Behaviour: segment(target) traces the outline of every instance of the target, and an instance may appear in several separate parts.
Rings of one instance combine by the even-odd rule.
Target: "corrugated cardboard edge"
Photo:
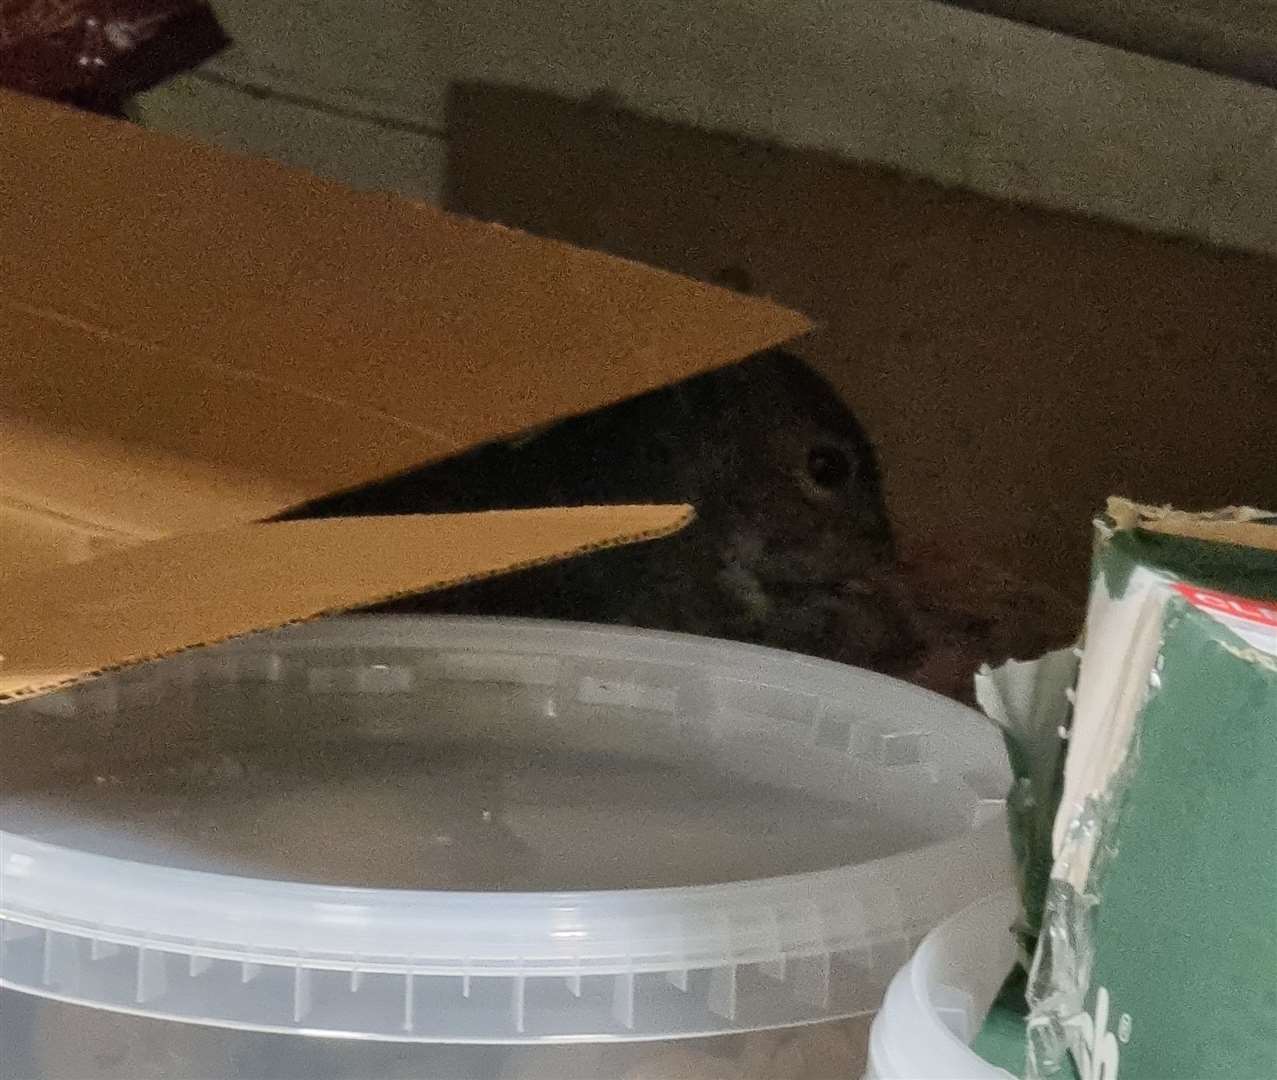
[[[1277,518],[1277,514],[1248,506],[1228,507],[1208,512],[1189,512],[1177,510],[1169,506],[1155,506],[1140,504],[1126,498],[1114,496],[1107,500],[1106,514],[1118,531],[1137,529],[1166,535],[1235,545],[1277,552],[1277,526],[1262,524],[1264,520]]]
[[[6,580],[3,600],[8,611],[0,632],[0,703],[28,699],[134,665],[235,638],[421,592],[434,591],[612,547],[665,537],[685,527],[695,516],[690,505],[593,507],[448,515],[337,519],[250,525],[217,532],[180,536],[104,555],[87,564]],[[213,606],[191,603],[198,597],[213,598]]]

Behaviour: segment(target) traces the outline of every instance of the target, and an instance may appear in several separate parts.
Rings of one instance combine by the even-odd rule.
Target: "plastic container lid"
[[[913,957],[892,982],[871,1030],[868,1067],[864,1080],[1014,1080],[1013,1075],[983,1060],[969,1048],[1015,961],[1015,944],[1009,929],[1018,912],[1018,897],[1013,889],[986,898],[945,922],[925,938]]]
[[[331,619],[184,654],[4,710],[5,751],[0,766],[0,963],[0,986],[109,1009],[234,1027],[414,1041],[519,1042],[662,1038],[725,1033],[847,1017],[875,1009],[888,982],[931,926],[1004,883],[1010,856],[1000,798],[1010,783],[1000,739],[980,714],[945,699],[873,673],[766,649],[674,635],[532,621],[404,617]],[[293,746],[343,745],[355,737],[375,744],[470,747],[472,761],[493,750],[551,764],[562,751],[633,763],[659,777],[691,775],[685,795],[695,805],[703,775],[744,790],[819,801],[832,819],[873,824],[874,845],[831,841],[813,870],[752,880],[719,869],[713,883],[688,887],[528,890],[366,888],[246,876],[243,866],[69,816],[67,799],[49,795],[62,771],[169,760],[266,739]],[[620,866],[633,865],[636,885],[662,864],[661,834],[679,840],[680,828],[635,830],[616,841]],[[803,847],[801,834],[759,827],[746,867],[765,867]],[[583,882],[602,851],[588,822],[560,860],[580,849]],[[453,790],[474,801],[444,770],[419,787],[423,799]],[[585,785],[603,817],[616,787],[596,779]],[[564,776],[559,791],[576,792],[580,777]],[[666,778],[656,796],[677,805]]]

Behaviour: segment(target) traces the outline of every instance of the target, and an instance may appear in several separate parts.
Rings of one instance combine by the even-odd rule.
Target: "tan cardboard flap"
[[[1277,552],[1277,526],[1260,523],[1275,516],[1272,512],[1250,507],[1228,507],[1220,510],[1204,512],[1189,512],[1140,504],[1124,498],[1110,497],[1106,512],[1119,529],[1137,528],[1168,535],[1221,543],[1225,543]]]
[[[79,681],[105,671],[251,632],[401,595],[457,583],[606,546],[667,535],[691,520],[689,506],[636,506],[500,512],[462,515],[340,519],[242,526],[214,533],[194,534],[143,544],[56,571],[7,580],[3,588],[4,619],[0,627],[0,699],[25,697]]]
[[[86,525],[81,522],[27,506],[15,506],[0,500],[0,603],[3,603],[6,576],[20,572],[29,573],[54,569],[65,564],[81,562],[105,552],[134,544],[136,540]]]
[[[254,521],[271,515],[282,501],[294,497],[294,490],[244,472],[236,472],[198,460],[178,458],[99,438],[80,437],[35,425],[29,419],[8,414],[0,394],[0,505],[72,522],[135,542],[161,538],[174,532],[209,531],[224,527],[228,521]],[[0,564],[0,578],[10,568]]]
[[[224,492],[203,498],[223,524],[243,520],[243,509],[223,494],[249,476],[273,496],[273,508],[371,480],[452,451],[616,401],[747,355],[805,332],[808,320],[765,300],[742,296],[622,260],[454,216],[395,196],[361,194],[268,161],[244,158],[42,102],[0,92],[0,408],[63,436],[146,448],[143,457],[197,461],[224,478]],[[175,531],[191,520],[190,493],[169,525]]]

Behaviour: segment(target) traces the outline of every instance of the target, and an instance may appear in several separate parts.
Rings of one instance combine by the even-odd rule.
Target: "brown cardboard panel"
[[[463,447],[606,404],[726,362],[804,332],[807,320],[768,301],[744,298],[665,272],[452,216],[401,198],[357,193],[273,163],[240,157],[33,100],[0,94],[0,352],[7,408],[51,428],[262,476],[307,496],[365,481]]]
[[[13,503],[0,496],[0,581],[11,574],[36,572],[53,569],[68,563],[81,562],[105,552],[132,545],[137,540],[35,507]],[[0,583],[0,597],[4,587]]]
[[[810,313],[821,328],[799,349],[832,379],[864,422],[883,457],[889,505],[905,548],[937,545],[1080,595],[1088,575],[1091,514],[1114,489],[1178,505],[1277,504],[1277,460],[1272,451],[1277,399],[1277,262],[1006,203],[826,155],[653,121],[607,107],[589,107],[520,89],[467,84],[454,89],[449,122],[449,208],[707,279],[727,270],[748,272],[757,290]]]
[[[1160,522],[1145,523],[1141,528],[1165,534],[1277,552],[1277,528],[1253,522],[1249,523],[1237,522],[1233,523],[1177,521],[1172,523]]]
[[[1277,526],[1265,523],[1277,520],[1275,513],[1252,507],[1229,507],[1221,510],[1201,512],[1181,511],[1168,506],[1145,506],[1117,496],[1108,498],[1106,512],[1118,529],[1141,529],[1173,536],[1178,536],[1277,552]]]
[[[157,536],[189,528],[207,529],[268,516],[309,496],[360,482],[372,467],[404,467],[447,450],[452,442],[368,410],[148,345],[4,305],[0,299],[0,437],[7,466],[0,472],[0,491],[22,482],[31,494],[36,476],[48,486],[49,497],[99,520],[109,516],[142,535]],[[125,475],[133,477],[126,492],[118,482]],[[18,431],[30,432],[17,447]]]
[[[296,500],[296,490],[245,471],[237,472],[200,461],[159,455],[155,450],[48,429],[6,412],[0,401],[0,504],[33,511],[93,529],[118,534],[123,541],[139,542],[185,531],[203,531],[224,527],[228,521],[250,521],[265,517]],[[0,563],[0,578],[22,568]]]
[[[667,535],[691,520],[687,506],[643,506],[500,512],[428,517],[354,518],[252,525],[146,543],[52,572],[6,580],[4,588],[4,620],[0,627],[0,699],[23,697],[79,681],[92,675],[181,650],[407,593],[442,587],[615,544]]]

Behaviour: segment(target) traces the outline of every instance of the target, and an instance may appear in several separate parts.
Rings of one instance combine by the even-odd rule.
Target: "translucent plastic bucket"
[[[894,979],[872,1027],[866,1080],[1014,1080],[1011,1074],[981,1059],[970,1047],[1015,960],[1014,939],[1008,930],[1017,913],[1017,897],[1013,889],[984,899],[944,923],[926,937],[911,960]]]
[[[5,710],[5,752],[0,773],[0,985],[72,1004],[240,1030],[463,1046],[713,1038],[860,1017],[876,1008],[889,979],[931,926],[1002,885],[1009,857],[1000,799],[1009,782],[998,734],[974,711],[874,674],[773,651],[672,635],[501,619],[333,619],[191,653]]]

